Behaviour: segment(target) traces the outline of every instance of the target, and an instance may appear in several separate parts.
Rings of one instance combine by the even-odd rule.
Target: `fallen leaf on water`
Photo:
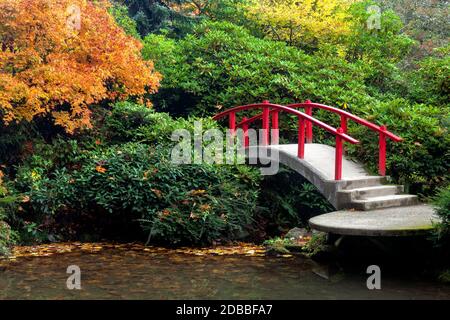
[[[222,256],[240,255],[253,256],[265,256],[265,247],[246,243],[238,243],[231,245],[225,245],[199,248],[183,247],[172,249],[161,247],[146,246],[138,243],[123,244],[107,243],[88,243],[72,242],[70,243],[56,243],[31,246],[17,246],[12,249],[12,254],[8,257],[2,260],[14,261],[18,258],[27,257],[48,257],[57,254],[61,254],[79,251],[95,254],[104,250],[111,249],[122,250],[132,254],[132,252],[144,252],[150,255],[162,255],[175,253],[199,256],[215,255]]]

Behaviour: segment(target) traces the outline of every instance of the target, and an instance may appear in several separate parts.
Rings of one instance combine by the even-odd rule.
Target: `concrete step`
[[[380,186],[384,184],[388,183],[388,181],[389,177],[375,176],[368,176],[359,179],[345,180],[339,181],[339,185],[341,190],[351,190],[359,188],[363,188],[376,186]]]
[[[342,190],[337,193],[343,203],[352,202],[353,200],[357,200],[370,198],[391,195],[401,194],[404,190],[403,186],[397,185],[378,185],[380,186],[375,186],[346,190]]]
[[[375,209],[384,208],[404,206],[410,206],[418,204],[418,200],[417,196],[413,195],[385,195],[387,196],[372,197],[364,199],[355,200],[351,202],[349,206],[355,209],[360,210],[366,211]]]

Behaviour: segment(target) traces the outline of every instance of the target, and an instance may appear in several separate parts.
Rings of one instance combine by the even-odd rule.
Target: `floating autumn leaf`
[[[95,170],[100,173],[104,173],[108,170],[107,169],[100,165],[96,166]]]
[[[160,247],[146,246],[142,244],[133,243],[127,244],[103,243],[87,243],[73,242],[71,243],[56,243],[33,246],[15,246],[12,250],[12,254],[7,257],[0,258],[0,261],[5,260],[14,261],[18,258],[27,257],[45,257],[57,254],[62,254],[79,251],[91,253],[97,253],[106,249],[114,249],[118,250],[144,252],[148,254],[169,255],[173,255],[174,253],[200,256],[209,255],[241,255],[264,256],[266,252],[264,247],[246,243],[238,243],[234,245],[209,247],[203,248],[196,248],[184,247],[176,249],[169,249]],[[292,257],[290,255],[285,257]]]

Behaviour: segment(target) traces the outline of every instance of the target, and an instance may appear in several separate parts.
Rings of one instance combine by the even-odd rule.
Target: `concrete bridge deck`
[[[403,186],[393,185],[387,185],[389,178],[370,175],[365,169],[363,165],[350,159],[343,157],[342,162],[342,180],[334,180],[335,164],[335,148],[327,145],[319,144],[305,144],[305,155],[304,159],[299,159],[297,155],[297,144],[284,145],[252,146],[247,149],[248,156],[251,160],[255,158],[279,162],[296,171],[317,187],[317,188],[332,205],[337,209],[347,209],[368,210],[391,207],[402,206],[410,206],[418,203],[417,197],[414,195],[403,194]]]
[[[299,159],[297,155],[297,144],[284,145],[254,146],[248,148],[250,159],[256,155],[261,159],[267,154],[267,159],[281,163],[298,172],[317,187],[317,188],[338,211],[315,217],[309,221],[312,228],[321,231],[344,235],[379,236],[402,236],[423,234],[429,231],[438,220],[432,207],[418,203],[418,197],[414,195],[403,194],[403,186],[388,184],[389,180],[387,177],[373,176],[368,173],[362,164],[343,157],[342,180],[334,181],[335,148],[327,145],[317,144],[305,144],[305,159]],[[257,153],[260,148],[268,150]]]

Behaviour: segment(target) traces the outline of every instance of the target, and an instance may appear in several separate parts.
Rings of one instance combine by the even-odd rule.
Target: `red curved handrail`
[[[262,144],[266,146],[269,142],[269,136],[270,116],[272,116],[272,123],[271,128],[275,130],[276,135],[272,137],[272,143],[278,143],[278,116],[280,111],[286,112],[297,116],[299,124],[298,135],[298,157],[304,160],[304,152],[305,136],[307,143],[311,143],[313,136],[312,126],[315,125],[335,135],[336,139],[335,179],[340,181],[342,174],[342,164],[343,144],[344,140],[355,145],[360,142],[347,134],[347,122],[350,120],[367,127],[379,134],[379,175],[386,176],[386,138],[389,138],[395,142],[399,142],[404,139],[387,130],[386,126],[379,126],[346,111],[325,105],[311,102],[309,100],[304,103],[296,103],[285,106],[273,104],[268,101],[261,103],[236,107],[225,111],[213,117],[214,120],[218,120],[228,116],[230,130],[234,131],[238,127],[244,128],[245,146],[248,147],[248,128],[250,124],[257,120],[262,119],[264,124],[262,126],[264,131]],[[336,129],[317,119],[313,118],[312,114],[314,108],[326,110],[338,114],[341,118],[341,127]],[[263,108],[263,113],[254,116],[248,119],[244,117],[240,123],[236,124],[236,113],[240,111]],[[305,109],[305,113],[295,110],[299,108]]]
[[[341,127],[344,133],[347,133],[347,125],[349,119],[372,130],[379,134],[379,175],[386,176],[386,138],[388,138],[395,142],[401,142],[403,139],[389,131],[385,125],[379,126],[346,111],[333,107],[322,104],[314,103],[308,100],[306,102],[291,104],[286,107],[295,108],[293,109],[301,108],[305,109],[305,113],[310,116],[312,116],[313,110],[315,108],[333,112],[340,116]],[[307,143],[312,143],[313,137],[313,123],[308,121],[306,125],[306,139]],[[262,118],[262,114],[258,114],[248,119],[245,119],[236,126],[239,127],[249,126],[248,125],[257,120]],[[278,110],[270,110],[270,113],[275,120],[276,118],[276,126],[278,127]]]
[[[333,107],[321,104],[309,102],[304,103],[299,103],[287,105],[287,107],[294,108],[294,109],[301,108],[307,109],[310,108],[316,108],[325,110],[330,111],[337,114],[341,116],[341,128],[343,128],[346,133],[346,121],[342,120],[342,116],[355,122],[365,126],[372,130],[377,132],[382,133],[387,137],[396,142],[400,142],[404,140],[400,137],[387,130],[386,126],[379,126],[346,111]],[[262,118],[262,114],[259,114],[239,123],[236,127],[242,127],[242,125],[249,124],[253,122]],[[305,111],[307,115],[312,116],[309,111]],[[277,111],[275,110],[271,110],[271,114]],[[309,137],[307,132],[307,141]]]
[[[379,133],[383,133],[387,137],[396,142],[400,142],[404,140],[400,137],[388,131],[387,130],[386,126],[379,126],[359,117],[348,112],[337,108],[321,104],[310,102],[312,101],[307,101],[304,103],[289,104],[288,107],[295,108],[305,108],[303,109],[312,108],[316,108],[325,110],[330,111],[337,114],[341,116],[341,128],[345,118],[345,123],[349,119],[357,123],[367,127],[370,129]],[[307,114],[311,115],[308,111]]]
[[[278,113],[281,111],[298,116],[298,157],[304,160],[305,142],[305,131],[306,125],[315,125],[333,134],[336,138],[335,171],[335,180],[342,180],[342,174],[343,144],[346,141],[353,144],[359,143],[359,141],[346,134],[342,128],[336,129],[327,124],[293,108],[276,104],[272,104],[268,101],[264,101],[263,103],[246,105],[233,108],[220,113],[212,118],[216,121],[229,116],[229,127],[233,134],[236,129],[236,113],[242,111],[252,109],[264,109],[261,116],[263,124],[263,139],[262,144],[267,145],[270,139],[269,132],[270,120],[269,118],[272,111],[272,129],[275,129],[276,135],[273,137],[271,142],[277,144],[278,142]],[[249,147],[248,138],[248,121],[245,117],[240,124],[244,131],[244,143],[245,147]]]
[[[339,136],[344,140],[350,143],[354,144],[358,144],[360,142],[345,133],[341,132],[325,123],[310,116],[304,113],[289,107],[275,104],[267,103],[261,103],[259,104],[253,104],[236,107],[232,108],[220,113],[213,117],[213,120],[219,120],[225,117],[238,112],[251,109],[266,108],[274,108],[268,112],[272,112],[274,110],[283,111],[295,115],[304,119],[313,124],[314,124],[331,133],[334,135]],[[241,127],[243,122],[241,122],[236,126],[235,124],[234,128],[229,128],[233,130],[237,127]],[[248,123],[251,118],[244,121],[244,123]],[[262,113],[259,118],[263,117]]]

